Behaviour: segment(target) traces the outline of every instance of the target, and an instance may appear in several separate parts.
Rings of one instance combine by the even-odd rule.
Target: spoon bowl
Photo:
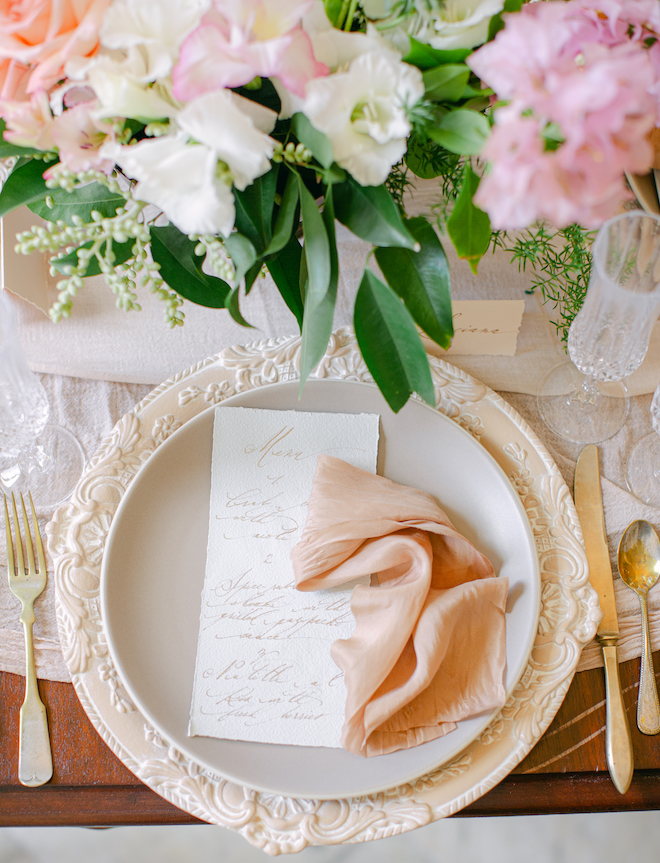
[[[647,594],[660,577],[660,540],[651,524],[643,520],[634,520],[626,529],[619,543],[617,558],[619,572],[624,583],[638,594],[641,608],[643,631],[643,644],[638,701],[637,722],[639,730],[644,734],[651,735],[660,733],[660,708],[651,653],[651,644],[648,611]]]

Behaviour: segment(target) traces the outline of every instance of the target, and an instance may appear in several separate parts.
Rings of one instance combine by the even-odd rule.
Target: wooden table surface
[[[40,691],[48,712],[54,758],[54,774],[50,784],[34,789],[23,788],[17,780],[18,714],[23,698],[23,677],[0,672],[0,826],[77,825],[91,826],[201,823],[148,789],[116,758],[93,729],[70,684],[40,681]],[[660,735],[646,738],[636,728],[636,702],[639,659],[620,665],[624,697],[633,740],[636,771],[630,788],[625,795],[618,794],[609,777],[604,752],[605,699],[602,669],[578,673],[554,722],[526,759],[498,786],[458,814],[462,816],[537,814],[652,809],[660,809]],[[655,667],[660,670],[660,651],[655,656]]]

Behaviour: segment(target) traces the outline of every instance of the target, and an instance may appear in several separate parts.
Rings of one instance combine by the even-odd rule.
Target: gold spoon
[[[634,520],[626,529],[619,544],[617,557],[619,572],[623,581],[638,594],[642,613],[643,633],[643,643],[638,700],[637,723],[639,730],[646,735],[660,734],[660,708],[651,653],[651,644],[648,614],[647,594],[660,576],[660,541],[653,527],[645,520]]]

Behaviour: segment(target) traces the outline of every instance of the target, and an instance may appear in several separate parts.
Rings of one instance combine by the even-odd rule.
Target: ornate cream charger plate
[[[430,358],[438,409],[471,433],[499,463],[515,487],[528,516],[537,547],[542,588],[540,621],[529,662],[501,713],[466,749],[440,768],[414,781],[379,794],[336,800],[295,798],[252,790],[215,775],[167,742],[133,705],[112,661],[100,612],[99,591],[102,556],[112,518],[135,474],[165,439],[194,416],[236,394],[297,377],[300,338],[286,337],[243,347],[230,348],[163,383],[119,422],[92,460],[71,501],[58,510],[48,527],[50,548],[54,559],[60,636],[65,658],[82,705],[102,738],[137,777],[168,800],[198,818],[237,830],[249,841],[271,854],[298,851],[308,845],[362,842],[404,832],[456,812],[491,789],[523,759],[550,724],[571,682],[583,645],[593,637],[600,614],[596,595],[590,586],[579,526],[569,491],[545,447],[518,414],[494,392],[443,361]],[[316,378],[368,382],[372,380],[348,329],[336,332],[316,373]]]

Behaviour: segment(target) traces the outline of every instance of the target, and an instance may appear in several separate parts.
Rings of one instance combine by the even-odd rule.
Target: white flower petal
[[[406,149],[406,139],[410,132],[410,125],[404,109],[412,106],[423,96],[424,88],[421,73],[415,68],[403,63],[391,52],[375,52],[361,55],[351,62],[348,71],[309,81],[303,110],[315,127],[327,135],[332,145],[335,160],[363,185],[379,185],[385,180],[393,164],[400,160]]]
[[[154,140],[145,140],[136,145],[123,147],[116,161],[128,175],[138,181],[135,191],[135,197],[159,207],[173,224],[186,234],[221,234],[226,237],[231,233],[235,219],[235,209],[232,191],[225,183],[216,177],[217,158],[211,149],[200,144],[190,145],[170,136]]]
[[[212,149],[220,159],[228,165],[233,175],[236,188],[242,191],[257,178],[268,171],[271,166],[270,159],[273,153],[275,141],[256,128],[251,117],[237,106],[243,103],[234,99],[234,94],[227,90],[220,90],[200,96],[186,105],[177,118],[178,125],[192,138]]]

